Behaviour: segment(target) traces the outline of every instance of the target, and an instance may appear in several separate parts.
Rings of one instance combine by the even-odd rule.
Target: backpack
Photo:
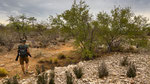
[[[18,50],[19,56],[22,57],[27,57],[28,56],[27,52],[28,46],[26,45],[19,45]]]

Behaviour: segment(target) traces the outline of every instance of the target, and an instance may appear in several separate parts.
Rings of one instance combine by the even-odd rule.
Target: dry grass
[[[58,59],[65,59],[67,57],[62,53],[61,52],[58,56]]]
[[[7,70],[3,68],[0,68],[0,76],[3,77],[7,76],[8,74]]]

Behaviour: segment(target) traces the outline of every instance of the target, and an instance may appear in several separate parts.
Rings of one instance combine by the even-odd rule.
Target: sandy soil
[[[29,72],[34,73],[35,73],[35,68],[38,63],[39,65],[38,61],[43,58],[49,58],[47,57],[51,58],[49,57],[55,56],[59,53],[68,52],[74,49],[73,48],[71,45],[72,44],[67,43],[66,45],[60,45],[56,47],[50,48],[30,48],[30,52],[32,56],[31,59],[29,56]],[[9,75],[7,76],[11,77],[17,74],[19,75],[21,79],[24,78],[30,77],[28,76],[31,74],[25,75],[22,73],[21,66],[20,67],[19,61],[15,61],[15,60],[17,53],[17,49],[12,50],[11,52],[5,53],[0,53],[0,67],[5,68],[9,73]],[[42,57],[38,58],[40,57],[34,58],[40,53],[42,53]]]

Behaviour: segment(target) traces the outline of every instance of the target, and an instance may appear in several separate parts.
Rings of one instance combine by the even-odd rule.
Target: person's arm
[[[19,55],[19,49],[17,52],[17,56],[15,60],[18,61]]]
[[[27,54],[31,57],[32,57],[29,51],[29,47],[27,50]]]

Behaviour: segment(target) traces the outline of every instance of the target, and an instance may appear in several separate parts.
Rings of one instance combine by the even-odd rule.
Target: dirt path
[[[35,66],[37,65],[40,58],[44,58],[48,57],[55,56],[59,53],[68,52],[72,50],[73,50],[73,48],[71,44],[69,43],[65,44],[67,45],[61,45],[51,48],[30,48],[30,53],[31,51],[32,58],[30,58],[29,67],[29,72],[34,73],[35,73]],[[13,76],[17,74],[19,75],[21,79],[24,78],[28,77],[30,75],[24,75],[21,70],[21,67],[18,60],[17,63],[15,60],[17,52],[16,54],[16,51],[18,50],[12,50],[11,52],[3,54],[0,55],[0,67],[2,67],[6,69],[9,73],[8,77],[9,75],[9,77]],[[41,57],[39,58],[34,58],[39,54],[41,53]]]

